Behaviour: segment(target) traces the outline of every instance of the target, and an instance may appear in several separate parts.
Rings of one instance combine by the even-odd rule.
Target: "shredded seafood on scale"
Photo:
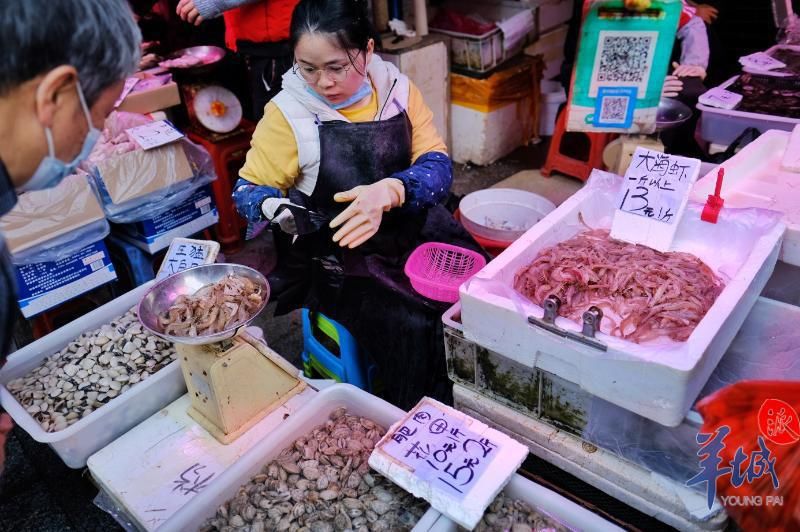
[[[629,341],[640,343],[666,336],[676,341],[685,341],[712,305],[724,287],[722,280],[705,264],[693,255],[681,252],[660,252],[645,246],[631,244],[612,239],[606,230],[590,230],[541,251],[532,263],[518,271],[514,280],[514,289],[541,307],[548,296],[555,295],[561,300],[559,315],[582,323],[582,314],[592,306],[600,307],[604,314],[601,330]]]
[[[212,335],[248,320],[262,306],[263,296],[261,287],[246,277],[230,274],[222,280],[204,287],[191,296],[181,295],[159,319],[164,333],[177,336],[190,337]]]

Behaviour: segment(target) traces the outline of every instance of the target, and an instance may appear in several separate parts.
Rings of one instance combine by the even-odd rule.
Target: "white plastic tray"
[[[196,530],[208,518],[215,514],[218,507],[236,494],[238,488],[260,472],[262,467],[296,439],[327,420],[331,412],[344,405],[351,414],[367,417],[387,428],[403,417],[404,411],[360,389],[348,384],[337,384],[321,391],[296,413],[292,415],[266,438],[259,442],[221,474],[205,489],[195,496],[159,528],[159,532]],[[441,514],[430,508],[413,529],[418,532],[428,530]]]
[[[771,129],[777,129],[791,132],[795,125],[800,124],[800,119],[735,110],[727,110],[703,105],[698,103],[696,108],[702,112],[701,129],[701,137],[706,141],[727,146],[747,128],[752,127],[759,129],[762,133]],[[735,82],[738,76],[734,76],[718,87],[726,89]]]
[[[526,502],[536,510],[544,511],[552,517],[574,530],[598,532],[614,532],[623,530],[606,520],[556,493],[519,475],[515,474],[504,489],[505,493],[509,496]],[[458,525],[442,514],[431,527],[429,532],[454,532],[458,530]]]
[[[24,375],[37,366],[47,357],[57,352],[82,333],[95,329],[126,312],[137,303],[153,282],[149,282],[125,294],[10,355],[0,374],[0,402],[17,424],[35,440],[50,445],[68,467],[77,468],[85,467],[88,457],[187,391],[177,360],[170,364],[67,428],[53,433],[45,432],[35,420],[6,388],[6,383]]]
[[[724,207],[758,207],[784,212],[783,220],[787,227],[781,252],[780,260],[800,267],[800,174],[781,169],[781,161],[791,133],[770,129],[720,166],[725,169],[722,191],[722,196],[725,200]],[[717,170],[715,169],[697,181],[692,190],[692,197],[695,201],[704,202],[709,194],[713,194],[716,182]]]
[[[609,347],[605,352],[528,324],[527,313],[541,319],[544,310],[530,303],[521,313],[511,287],[516,271],[531,262],[541,249],[572,237],[579,230],[581,217],[590,224],[612,214],[614,200],[587,185],[527,232],[459,289],[465,338],[529,367],[538,367],[576,384],[589,393],[667,426],[679,425],[738,331],[774,269],[785,226],[779,223],[757,239],[754,235],[743,255],[744,261],[686,342],[663,349],[654,349],[646,344],[638,345],[598,333],[598,339]],[[688,223],[701,224],[683,218],[672,248],[710,256],[719,255],[718,246],[734,237],[723,218],[718,225],[703,224],[703,235],[692,233]],[[573,331],[580,330],[577,323],[558,317],[556,325]]]

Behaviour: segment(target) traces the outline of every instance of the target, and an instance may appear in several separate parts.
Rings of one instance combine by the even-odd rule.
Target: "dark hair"
[[[306,34],[317,33],[333,35],[341,48],[347,51],[352,63],[354,57],[350,55],[349,50],[366,51],[369,39],[373,37],[373,29],[367,13],[366,0],[301,0],[296,6],[292,16],[290,31],[290,42],[294,51],[301,37]]]
[[[75,67],[88,104],[92,105],[103,90],[133,73],[139,64],[141,35],[126,0],[0,0],[0,73],[0,97],[21,84],[60,65],[71,65]]]

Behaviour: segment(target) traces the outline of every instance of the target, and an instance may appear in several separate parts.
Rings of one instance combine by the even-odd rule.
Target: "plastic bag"
[[[90,182],[108,219],[116,223],[131,223],[153,217],[187,199],[200,187],[210,183],[216,178],[212,159],[206,149],[184,138],[166,146],[152,150],[145,156],[136,158],[137,164],[127,172],[124,164],[115,169],[114,178],[119,180],[114,183],[114,190],[109,190],[109,185],[101,174],[101,168],[96,165],[89,165]],[[184,180],[177,172],[182,172],[187,169],[191,176]],[[128,199],[115,202],[111,195],[121,196]],[[188,161],[188,167],[184,168],[181,161]],[[141,194],[143,187],[148,187],[146,194]],[[172,166],[173,160],[178,162]]]
[[[15,264],[25,264],[56,261],[70,256],[86,246],[103,239],[109,232],[109,225],[99,204],[88,183],[86,173],[66,177],[56,188],[27,192],[20,195],[18,202],[14,209],[0,219],[0,227],[6,239]]]
[[[738,453],[743,453],[748,458],[738,466],[739,471],[708,477],[712,483],[716,477],[716,492],[726,507],[728,513],[743,530],[800,530],[800,426],[797,415],[800,410],[800,382],[743,381],[721,390],[700,402],[697,407],[704,419],[702,433],[709,436],[705,447],[698,454],[708,453],[712,460],[721,459],[713,472],[720,473],[720,467],[731,467]],[[734,474],[746,472],[754,474],[737,487]],[[756,460],[760,452],[764,460]]]

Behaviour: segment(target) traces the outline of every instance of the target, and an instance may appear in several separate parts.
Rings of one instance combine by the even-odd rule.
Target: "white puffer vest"
[[[300,174],[295,183],[295,188],[301,192],[310,196],[314,190],[317,181],[320,163],[320,147],[318,123],[336,120],[348,122],[346,117],[307,91],[307,84],[289,69],[283,76],[283,90],[272,99],[280,110],[291,127],[297,144]],[[374,55],[367,69],[368,75],[377,93],[379,113],[382,120],[394,117],[407,109],[409,93],[409,79],[393,65]]]

